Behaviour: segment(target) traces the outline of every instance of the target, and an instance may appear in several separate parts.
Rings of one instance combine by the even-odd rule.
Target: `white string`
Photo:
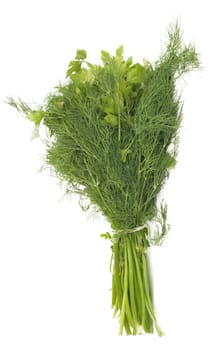
[[[113,231],[113,234],[126,233],[126,234],[130,233],[134,233],[139,231],[143,229],[144,228],[148,228],[148,226],[149,225],[145,224],[144,225],[136,227],[131,229],[127,229],[117,230]]]

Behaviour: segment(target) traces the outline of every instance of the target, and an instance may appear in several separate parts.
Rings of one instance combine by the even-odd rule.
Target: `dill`
[[[134,63],[132,57],[125,59],[122,45],[117,49],[115,55],[101,50],[101,64],[95,65],[88,62],[86,50],[77,50],[75,59],[70,62],[64,84],[59,85],[46,99],[42,106],[37,110],[33,110],[25,103],[20,100],[17,102],[10,98],[8,103],[22,113],[38,127],[43,123],[49,131],[49,138],[47,139],[46,162],[59,178],[66,181],[69,193],[78,193],[82,199],[84,210],[85,206],[83,199],[90,200],[91,205],[96,211],[100,211],[109,222],[113,233],[107,233],[102,236],[111,240],[112,244],[112,305],[114,309],[114,315],[118,315],[120,326],[119,333],[136,334],[141,332],[152,333],[155,328],[159,336],[163,334],[157,322],[153,305],[153,293],[151,272],[147,255],[148,248],[153,244],[161,244],[167,235],[168,227],[166,222],[167,208],[163,203],[158,207],[157,197],[169,175],[170,170],[175,166],[179,140],[178,134],[182,118],[182,102],[176,88],[177,79],[200,66],[199,57],[193,45],[183,45],[179,22],[169,27],[167,46],[154,65],[144,59],[143,63]]]

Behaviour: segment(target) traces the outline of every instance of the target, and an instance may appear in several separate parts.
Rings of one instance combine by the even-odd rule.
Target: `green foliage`
[[[48,128],[52,136],[48,143],[46,162],[55,170],[58,176],[67,181],[69,189],[89,198],[92,204],[100,208],[114,229],[127,229],[142,225],[148,220],[154,220],[158,214],[156,204],[157,196],[169,174],[169,170],[175,166],[178,140],[178,132],[181,121],[181,102],[175,88],[176,79],[184,73],[199,66],[198,57],[192,45],[186,46],[182,44],[179,26],[177,25],[169,30],[169,43],[158,61],[153,66],[147,62],[139,63],[133,63],[132,58],[124,59],[122,45],[117,49],[114,57],[105,51],[101,52],[102,65],[93,65],[85,61],[88,54],[83,50],[77,50],[75,60],[70,62],[67,74],[68,79],[64,85],[58,87],[47,99],[45,104],[40,111],[29,111],[27,117],[38,124],[42,121]]]
[[[169,171],[175,166],[178,147],[178,134],[182,117],[182,102],[176,90],[176,80],[184,74],[199,67],[199,59],[193,45],[185,46],[182,42],[182,37],[178,23],[170,27],[168,44],[156,63],[152,65],[146,60],[141,63],[134,63],[132,57],[125,60],[123,46],[118,47],[114,56],[105,51],[101,51],[101,64],[95,65],[86,61],[87,55],[86,50],[77,50],[76,57],[69,65],[65,83],[57,87],[55,91],[47,97],[46,101],[39,110],[33,110],[22,101],[16,102],[10,98],[9,103],[23,113],[38,126],[41,122],[48,128],[50,136],[47,142],[46,162],[55,172],[59,178],[66,181],[69,192],[77,193],[90,201],[93,207],[101,211],[116,232],[113,247],[113,293],[116,293],[113,305],[116,311],[120,310],[120,333],[125,327],[126,333],[136,333],[138,325],[142,325],[145,331],[152,332],[152,323],[162,333],[159,329],[149,300],[151,292],[144,287],[146,271],[144,257],[145,249],[151,244],[159,244],[165,238],[168,227],[166,223],[166,207],[157,208],[157,197],[169,175]],[[132,294],[136,283],[141,283],[141,297],[145,297],[147,301],[141,309],[143,314],[133,311],[140,307],[138,299]],[[123,233],[145,224],[147,222],[155,227],[155,231],[147,230],[140,234]],[[133,258],[133,266],[137,277],[136,281],[128,280],[127,274],[133,274],[129,264]],[[104,234],[105,238],[114,239],[108,234]],[[145,319],[147,312],[149,318]],[[140,251],[144,253],[137,255]],[[121,296],[120,287],[123,292]]]

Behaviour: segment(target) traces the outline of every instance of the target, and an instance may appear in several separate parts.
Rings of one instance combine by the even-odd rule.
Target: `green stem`
[[[129,269],[125,268],[124,275],[124,284],[123,289],[124,289],[122,302],[120,318],[120,327],[119,334],[121,335],[123,332],[124,325],[125,321],[126,307],[128,295],[128,270]],[[127,257],[126,246],[126,242],[124,242],[125,246],[124,250],[125,254],[124,255],[124,261],[126,267],[127,265]]]
[[[129,288],[130,304],[132,312],[133,318],[133,319],[137,324],[139,321],[139,319],[136,306],[135,299],[136,298],[135,294],[134,275],[134,269],[132,253],[132,249],[130,240],[127,240],[128,261],[129,275]]]
[[[135,276],[137,283],[139,289],[141,305],[142,309],[140,310],[141,312],[141,322],[143,327],[144,327],[146,314],[145,312],[146,310],[145,305],[145,301],[143,287],[142,275],[140,269],[139,261],[134,244],[132,241],[132,246],[133,254],[136,270],[136,276]]]
[[[114,309],[114,316],[118,314],[120,326],[119,333],[122,336],[124,329],[127,335],[141,333],[142,330],[147,333],[153,333],[154,326],[159,336],[163,335],[163,333],[158,325],[155,314],[153,304],[153,290],[151,272],[146,251],[148,247],[147,233],[144,228],[140,231],[132,233],[123,233],[115,236],[112,248],[113,249],[112,280],[112,306]]]

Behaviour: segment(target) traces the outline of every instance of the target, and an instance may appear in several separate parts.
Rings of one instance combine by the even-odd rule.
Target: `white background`
[[[153,349],[164,350],[212,349],[219,350],[223,348],[222,326],[223,322],[223,280],[222,169],[222,99],[223,63],[222,35],[223,31],[221,1],[162,1],[128,0],[62,1],[2,0],[0,7],[0,181],[0,350],[62,350],[95,348],[100,349]],[[55,178],[50,177],[47,171],[39,173],[45,146],[38,140],[31,142],[32,125],[14,110],[2,102],[7,96],[20,97],[31,103],[41,103],[44,97],[59,81],[63,81],[68,62],[74,57],[77,48],[85,48],[93,62],[98,62],[101,48],[113,52],[118,45],[124,44],[126,56],[131,55],[137,60],[146,56],[152,61],[157,58],[161,45],[166,39],[166,27],[177,16],[181,19],[186,41],[193,40],[201,56],[204,69],[187,77],[183,94],[184,104],[184,118],[177,169],[173,171],[163,194],[169,206],[168,214],[171,230],[163,248],[152,248],[152,258],[155,288],[156,307],[161,325],[166,334],[163,338],[153,335],[132,337],[118,336],[118,322],[112,318],[110,295],[111,278],[109,270],[110,244],[98,236],[110,227],[101,219],[97,221],[87,220],[87,214],[82,212],[78,205],[78,198],[69,199],[63,198],[64,192]]]

